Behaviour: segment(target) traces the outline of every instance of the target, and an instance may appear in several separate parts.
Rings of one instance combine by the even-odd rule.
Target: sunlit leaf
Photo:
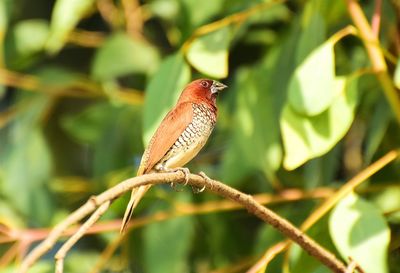
[[[93,7],[95,0],[57,0],[54,6],[52,13],[51,23],[50,30],[50,34],[46,46],[47,51],[51,53],[55,53],[59,51],[63,46],[67,40],[68,36],[78,23]]]
[[[133,39],[125,34],[121,33],[117,33],[109,38],[96,53],[92,67],[92,73],[95,78],[99,80],[103,80],[112,79],[119,76],[124,76],[131,73],[142,73],[147,74],[153,72],[158,67],[159,61],[159,57],[158,53],[153,46],[142,41]]]
[[[6,40],[5,47],[6,53],[5,58],[8,66],[17,68],[26,67],[41,58],[39,52],[43,51],[48,36],[49,30],[48,22],[40,19],[32,19],[30,20],[25,20],[18,23],[13,27]]]
[[[228,54],[229,46],[231,38],[231,31],[229,27],[225,27],[197,38],[192,42],[187,52],[187,58],[190,64],[201,73],[217,78],[223,78],[227,77],[228,73]]]
[[[181,53],[177,53],[166,58],[161,65],[159,69],[151,79],[146,89],[146,94],[144,106],[144,121],[143,119],[144,126],[143,135],[144,143],[147,145],[152,135],[165,115],[172,107],[176,102],[185,85],[190,81],[191,74],[190,69],[186,63]]]
[[[161,0],[156,0],[148,3],[147,4],[150,11],[155,15],[164,19],[169,20],[173,20],[177,18],[178,18],[179,12],[179,4],[177,1]]]
[[[45,20],[35,19],[27,20],[19,22],[14,28],[13,30],[15,42],[15,46],[18,53],[22,55],[26,55],[34,53],[42,50],[44,46],[49,32],[49,28],[48,24]]]
[[[393,184],[393,186],[387,187],[373,196],[372,203],[378,207],[380,211],[385,212],[391,212],[385,215],[386,220],[390,223],[400,224],[400,215],[398,209],[400,206],[400,185]]]
[[[285,152],[284,161],[284,167],[289,170],[294,169],[301,165],[308,160],[322,155],[329,151],[345,134],[348,130],[354,118],[354,112],[357,101],[357,80],[353,79],[337,78],[335,88],[336,98],[330,107],[325,111],[317,116],[309,117],[300,115],[293,110],[291,105],[287,104],[283,111],[280,124]]]
[[[152,223],[146,226],[143,237],[144,239],[144,264],[147,272],[160,273],[167,273],[184,272],[188,270],[188,265],[185,263],[190,253],[191,240],[194,233],[193,217],[180,217],[165,221]],[[179,194],[175,194],[175,198],[187,202],[190,197],[190,193],[184,192]]]
[[[330,233],[335,245],[342,256],[346,260],[350,257],[357,262],[366,273],[374,273],[378,272],[383,273],[388,272],[387,258],[388,252],[388,248],[390,237],[390,230],[382,214],[375,206],[353,194],[351,194],[340,201],[332,212],[329,223]]]
[[[333,46],[333,42],[328,41],[313,51],[296,69],[289,83],[288,97],[288,101],[293,110],[303,115],[313,116],[319,114],[327,109],[332,103],[335,96],[335,70]]]

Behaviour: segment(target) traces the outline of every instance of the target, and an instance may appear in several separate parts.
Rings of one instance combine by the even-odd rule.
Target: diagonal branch
[[[107,201],[100,206],[90,217],[79,229],[75,234],[68,239],[58,251],[55,256],[56,262],[56,272],[59,273],[63,273],[64,259],[67,253],[80,238],[83,237],[87,230],[106,212],[109,207],[111,203],[110,201]]]
[[[329,252],[286,220],[282,218],[256,201],[252,196],[243,193],[216,180],[206,180],[202,177],[198,175],[190,174],[188,184],[198,188],[206,187],[209,191],[231,200],[241,205],[251,213],[274,227],[286,236],[298,244],[311,255],[323,263],[334,272],[344,273],[346,269],[345,265]],[[151,184],[153,185],[171,183],[185,183],[185,174],[178,172],[176,173],[158,173],[145,175],[132,178],[124,181],[97,196],[94,196],[81,207],[74,212],[62,222],[56,226],[45,240],[29,253],[22,263],[19,272],[23,273],[51,248],[53,247],[57,240],[69,226],[76,223],[94,212],[96,208],[105,203],[110,202],[124,193],[129,191],[133,188]]]

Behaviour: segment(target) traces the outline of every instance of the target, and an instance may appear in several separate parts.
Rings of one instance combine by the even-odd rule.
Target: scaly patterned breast
[[[205,144],[209,137],[216,123],[216,114],[206,106],[199,104],[193,104],[193,119],[173,145],[166,154],[155,167],[157,169],[165,168],[166,169],[181,167],[188,163],[192,159],[194,158]]]

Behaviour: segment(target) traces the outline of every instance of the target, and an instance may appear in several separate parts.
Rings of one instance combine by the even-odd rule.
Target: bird
[[[196,156],[205,144],[214,128],[217,120],[217,115],[218,109],[216,104],[216,100],[219,92],[228,86],[215,80],[207,79],[197,79],[188,84],[183,90],[176,104],[166,115],[155,132],[143,154],[137,173],[137,176],[150,173],[159,172],[167,172],[182,171],[185,175],[185,179],[188,179],[189,170],[183,167]],[[120,233],[124,232],[135,208],[141,199],[151,186],[151,184],[132,189],[130,200],[125,211],[121,226]]]

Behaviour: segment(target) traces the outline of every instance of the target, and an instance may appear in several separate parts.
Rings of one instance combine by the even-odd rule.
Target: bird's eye
[[[201,83],[200,83],[203,88],[208,88],[209,87],[209,83],[206,81],[201,81]]]

